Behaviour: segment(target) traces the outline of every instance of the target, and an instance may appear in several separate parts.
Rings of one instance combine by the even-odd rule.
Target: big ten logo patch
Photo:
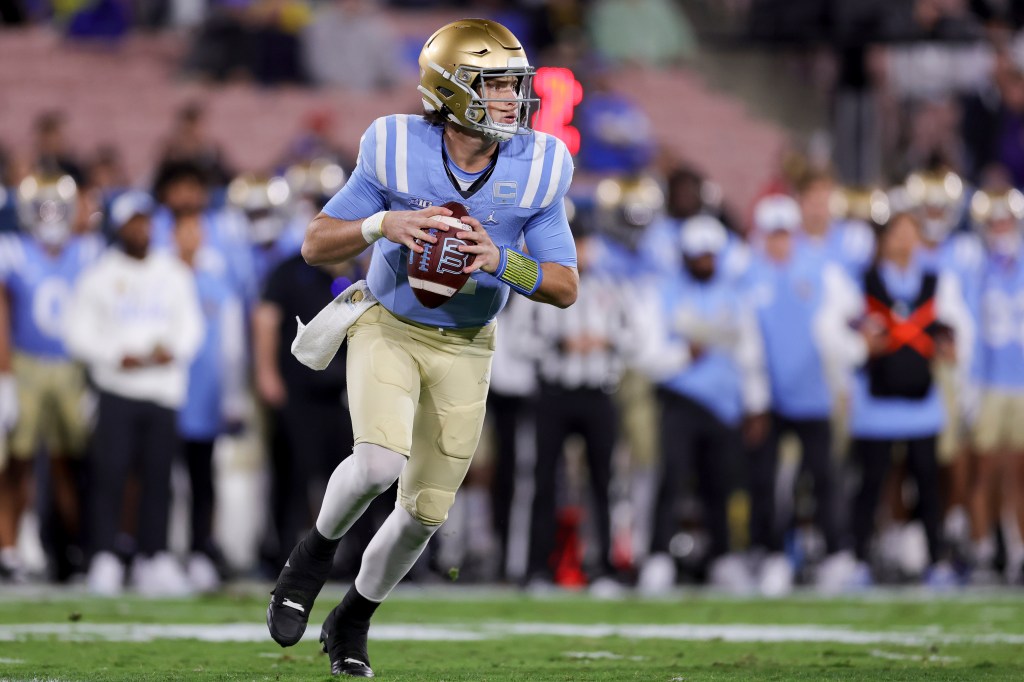
[[[565,143],[570,154],[577,154],[580,146],[580,132],[574,127],[569,125],[573,117],[575,107],[581,103],[583,96],[582,84],[576,80],[571,70],[559,67],[543,67],[538,69],[534,79],[534,89],[541,101],[539,110],[533,116],[532,127],[536,130],[554,135]]]
[[[467,265],[468,258],[468,254],[458,251],[459,247],[467,243],[460,239],[451,237],[443,240],[442,252],[439,260],[438,269],[438,273],[443,273],[457,275],[461,274]]]

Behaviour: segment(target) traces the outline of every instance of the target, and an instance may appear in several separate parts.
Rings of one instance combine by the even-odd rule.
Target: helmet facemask
[[[418,89],[424,95],[423,103],[426,110],[443,112],[451,122],[481,133],[498,141],[510,140],[515,134],[530,133],[529,120],[531,105],[540,100],[530,97],[535,69],[527,64],[525,59],[509,58],[510,66],[503,68],[485,68],[459,64],[453,75],[435,62],[428,62],[427,67],[435,71],[451,89],[444,84],[435,87],[435,93],[420,85]],[[490,97],[486,96],[489,81],[510,77],[516,79],[515,98]],[[494,120],[488,107],[497,103],[515,103],[515,123],[502,123]],[[512,65],[517,61],[521,61],[522,65]]]

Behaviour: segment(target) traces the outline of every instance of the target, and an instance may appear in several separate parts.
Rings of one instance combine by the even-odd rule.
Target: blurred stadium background
[[[345,417],[343,358],[315,377],[285,353],[296,313],[306,318],[330,298],[330,281],[358,277],[362,264],[324,273],[297,259],[303,227],[352,170],[361,133],[381,114],[419,112],[416,57],[432,30],[458,17],[488,16],[513,29],[537,67],[535,127],[564,139],[577,161],[571,206],[591,312],[555,317],[515,300],[495,362],[488,425],[476,462],[451,517],[409,581],[512,586],[533,595],[588,591],[600,597],[640,594],[670,601],[678,585],[707,585],[733,595],[779,597],[795,589],[850,595],[880,585],[949,591],[1021,584],[1024,471],[1024,276],[1020,267],[1024,172],[1024,5],[1015,0],[525,0],[519,2],[391,0],[0,0],[0,262],[7,302],[0,332],[0,416],[9,434],[0,466],[0,589],[60,583],[79,593],[187,596],[273,579],[295,540],[311,525],[329,472],[352,444]],[[685,376],[665,377],[640,360],[639,339],[670,322],[694,351],[731,353],[731,318],[761,312],[759,341],[768,351],[757,379],[738,367],[732,382],[709,390],[746,394],[759,379],[774,400],[803,369],[773,360],[816,334],[809,312],[781,338],[765,319],[770,235],[795,231],[860,286],[901,214],[918,228],[913,259],[956,281],[973,330],[933,371],[946,403],[929,432],[901,423],[903,411],[861,421],[851,367],[827,388],[824,441],[793,438],[793,414],[736,399],[738,415],[722,418],[705,384],[692,391]],[[25,384],[44,380],[26,362],[62,364],[75,329],[64,324],[83,265],[60,271],[68,287],[46,288],[44,255],[102,247],[136,214],[152,215],[152,249],[196,257],[181,225],[196,223],[199,247],[223,265],[199,297],[217,338],[208,337],[190,372],[193,382],[169,451],[170,501],[149,495],[144,450],[113,503],[96,505],[105,446],[122,435],[93,433],[94,391],[56,379],[35,408],[26,404]],[[711,216],[728,230],[715,254],[716,278],[729,280],[725,302],[675,316],[644,304],[694,251],[678,237],[695,216]],[[117,537],[106,572],[90,563],[97,505],[113,510]],[[349,580],[386,495],[338,556],[335,579]],[[167,543],[143,537],[153,515],[169,518]],[[815,338],[814,356],[827,366],[831,340]],[[844,321],[870,343],[863,314]],[[681,426],[709,413],[716,430]],[[43,229],[64,219],[71,237]],[[821,300],[796,291],[805,308]]]

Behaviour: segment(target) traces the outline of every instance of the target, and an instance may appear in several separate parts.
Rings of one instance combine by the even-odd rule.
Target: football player
[[[83,269],[97,259],[104,246],[99,236],[73,236],[72,227],[79,193],[76,182],[68,175],[53,177],[31,174],[20,183],[15,198],[22,232],[5,234],[0,242],[0,307],[4,308],[0,325],[0,420],[9,432],[10,461],[0,477],[0,575],[16,568],[15,547],[19,520],[27,502],[25,482],[30,472],[32,458],[44,442],[50,457],[55,500],[62,525],[71,538],[77,536],[79,510],[72,459],[83,454],[88,431],[82,407],[87,387],[81,367],[69,359],[63,339],[65,309],[76,281]],[[72,569],[58,557],[58,573]]]
[[[1024,424],[1021,419],[1024,402],[1024,263],[1022,256],[1021,221],[1024,217],[1024,196],[1016,189],[1001,192],[977,192],[972,199],[972,213],[985,242],[985,264],[974,302],[979,336],[973,374],[983,393],[972,435],[975,463],[975,476],[970,494],[971,532],[975,569],[972,580],[981,583],[995,580],[992,570],[997,547],[992,526],[1000,519],[1000,510],[1016,502],[1019,510],[1021,489],[1013,474],[1024,453]],[[1006,563],[1006,576],[1011,583],[1019,577],[1021,558],[1011,551]],[[1019,544],[1008,540],[1007,547]]]
[[[308,214],[300,229],[290,218],[290,214],[295,208],[296,195],[287,179],[281,176],[268,177],[251,174],[244,174],[236,177],[227,187],[227,200],[229,205],[243,214],[251,247],[251,254],[257,288],[261,291],[270,272],[281,262],[299,252],[305,228],[312,215]]]
[[[311,264],[345,261],[374,246],[367,287],[380,303],[369,308],[348,330],[348,394],[355,441],[354,451],[332,474],[315,528],[295,547],[277,581],[266,616],[272,637],[284,647],[300,640],[312,605],[325,580],[339,540],[375,496],[399,479],[398,505],[368,545],[354,585],[325,621],[321,637],[334,674],[371,677],[366,641],[371,615],[416,561],[427,542],[445,520],[474,453],[482,427],[495,334],[494,318],[512,292],[564,308],[575,302],[578,284],[575,251],[562,199],[574,174],[571,157],[561,140],[529,129],[530,82],[534,72],[517,38],[503,26],[489,20],[469,19],[448,24],[429,37],[420,54],[420,91],[426,112],[423,116],[393,115],[374,120],[361,140],[357,166],[349,180],[310,224],[301,252]],[[440,205],[453,200],[466,204],[470,214],[454,235],[467,242],[459,251],[476,259],[463,269],[472,276],[462,290],[442,306],[430,310],[417,301],[406,275],[408,257],[438,240],[426,231],[440,226],[433,218],[452,213]]]

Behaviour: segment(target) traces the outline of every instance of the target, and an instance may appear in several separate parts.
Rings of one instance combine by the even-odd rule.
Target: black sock
[[[309,555],[312,558],[319,563],[328,562],[333,562],[336,551],[340,543],[340,538],[334,540],[328,539],[321,535],[314,526],[302,541],[301,545]]]
[[[342,601],[339,608],[339,618],[362,622],[368,622],[381,602],[375,602],[368,599],[359,594],[354,585],[352,585],[347,592]]]

